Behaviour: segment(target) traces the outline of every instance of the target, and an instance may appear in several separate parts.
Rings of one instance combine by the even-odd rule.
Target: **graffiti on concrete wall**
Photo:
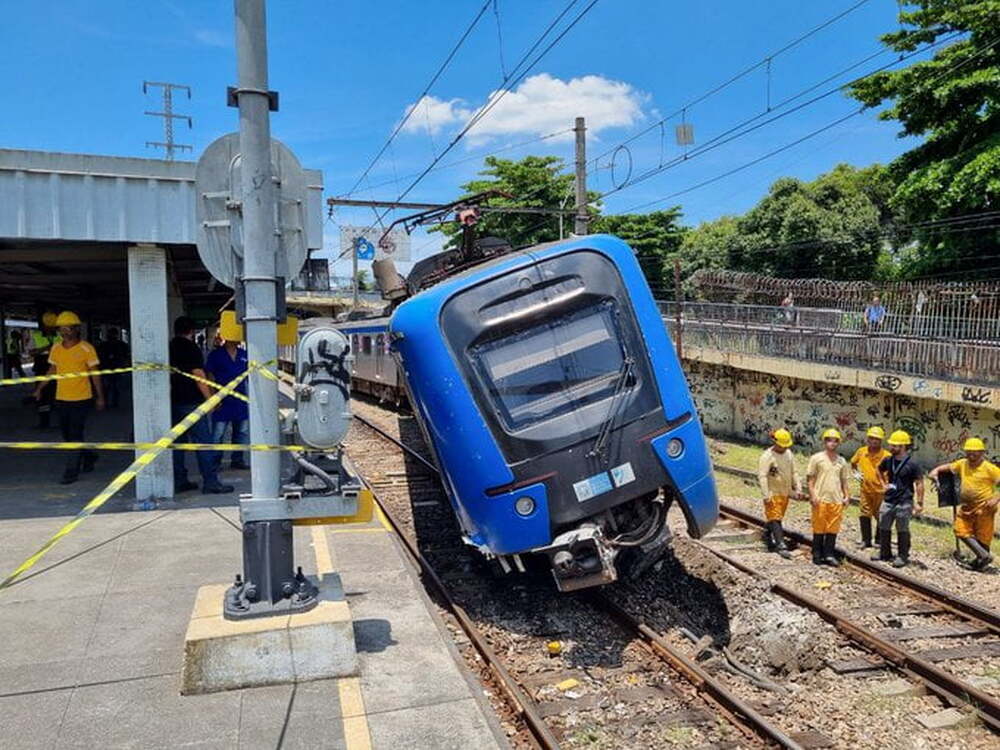
[[[927,398],[898,394],[891,375],[878,376],[877,390],[847,386],[834,382],[802,380],[786,375],[775,375],[688,360],[686,364],[692,392],[707,433],[766,444],[773,429],[785,427],[792,431],[798,444],[805,449],[820,446],[822,432],[829,427],[837,427],[845,437],[844,451],[851,451],[863,443],[868,428],[877,425],[887,430],[904,429],[913,436],[917,458],[928,464],[953,458],[961,454],[961,445],[967,437],[974,435],[986,440],[991,454],[1000,456],[1000,411],[983,407],[972,400],[966,405],[935,400],[935,385],[926,387]]]

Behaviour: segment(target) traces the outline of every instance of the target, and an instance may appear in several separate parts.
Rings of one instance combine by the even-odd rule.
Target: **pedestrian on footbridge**
[[[960,479],[959,504],[954,524],[955,536],[974,553],[975,557],[969,567],[974,570],[984,571],[993,559],[990,550],[994,532],[995,516],[1000,499],[1000,468],[985,458],[986,445],[978,436],[966,439],[963,447],[965,458],[935,467],[928,475],[935,481],[940,473],[949,472],[954,473]]]
[[[879,472],[879,467],[884,459],[891,455],[883,446],[885,435],[883,428],[879,426],[873,426],[868,429],[866,436],[866,445],[859,447],[850,460],[851,465],[858,474],[861,482],[860,495],[860,513],[859,520],[861,536],[860,548],[872,548],[873,520],[878,518],[885,491]]]
[[[782,428],[771,432],[772,445],[763,452],[758,463],[758,479],[762,494],[767,525],[764,536],[768,551],[775,551],[785,559],[792,557],[784,539],[782,524],[790,498],[803,498],[800,482],[791,450],[793,439],[791,433],[786,429]]]
[[[851,470],[849,463],[838,453],[843,438],[837,429],[829,428],[822,435],[824,449],[811,457],[806,471],[810,501],[812,506],[813,564],[837,567],[841,564],[836,555],[836,539],[841,527],[844,508],[849,502],[849,482]]]
[[[909,523],[912,516],[922,515],[924,502],[924,471],[909,452],[913,440],[906,431],[896,430],[890,436],[888,442],[891,454],[879,464],[879,473],[884,489],[885,497],[879,513],[878,532],[878,550],[871,560],[891,562],[893,567],[901,568],[908,564],[911,541]],[[892,556],[892,529],[894,522],[897,530],[897,556]]]

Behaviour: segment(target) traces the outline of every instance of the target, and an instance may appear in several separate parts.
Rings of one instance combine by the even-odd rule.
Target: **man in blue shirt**
[[[878,330],[882,325],[887,313],[885,306],[881,303],[879,295],[874,295],[869,305],[865,308],[864,315],[865,322],[867,327],[872,330]]]
[[[212,415],[213,425],[213,442],[218,443],[222,442],[228,428],[231,429],[231,442],[238,444],[249,444],[249,418],[247,401],[228,395],[221,403]],[[215,381],[222,384],[228,383],[236,377],[246,372],[248,365],[247,351],[237,341],[225,340],[222,346],[215,348],[207,357],[205,368]],[[248,469],[249,464],[246,452],[232,452],[229,465],[234,469]],[[247,391],[247,381],[243,380],[235,390],[246,397]],[[214,454],[217,467],[221,465],[223,456],[221,451]]]

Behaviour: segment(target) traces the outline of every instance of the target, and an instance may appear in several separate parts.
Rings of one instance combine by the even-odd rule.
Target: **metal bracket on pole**
[[[241,93],[255,93],[267,95],[269,103],[269,111],[274,112],[279,110],[279,92],[271,90],[263,90],[251,88],[235,87],[230,87],[227,87],[227,106],[235,108],[238,108],[238,98]]]

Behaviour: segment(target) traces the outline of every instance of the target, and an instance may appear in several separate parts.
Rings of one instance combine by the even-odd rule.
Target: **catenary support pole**
[[[574,231],[576,235],[584,235],[588,233],[587,193],[586,150],[585,132],[586,134],[585,118],[577,117],[575,121],[575,171],[576,213]]]
[[[169,361],[169,343],[173,317],[169,317],[168,302],[168,278],[166,249],[152,245],[135,245],[127,249],[130,324],[129,331],[132,361],[167,365]],[[167,370],[140,370],[131,372],[134,435],[137,442],[154,442],[168,433],[172,424],[169,392],[171,384]],[[135,477],[136,499],[141,502],[173,497],[174,491],[172,460],[170,451],[166,451]]]

